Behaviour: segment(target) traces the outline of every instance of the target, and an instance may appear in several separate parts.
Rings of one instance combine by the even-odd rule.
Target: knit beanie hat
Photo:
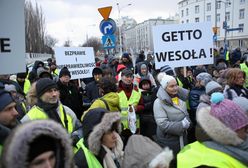
[[[209,73],[203,72],[201,73],[196,76],[196,80],[201,81],[202,81],[204,86],[206,86],[207,83],[213,80],[211,75]]]
[[[221,91],[222,90],[222,86],[218,83],[214,81],[211,81],[207,83],[205,87],[206,89],[206,94],[210,96],[212,93]]]
[[[13,99],[9,92],[6,91],[2,89],[0,89],[0,112],[8,105],[13,102],[15,101]]]
[[[160,68],[160,72],[164,72],[168,75],[174,76],[174,72],[172,68],[168,65],[166,65]]]
[[[248,99],[244,97],[235,97],[233,100],[233,102],[240,106],[247,114],[248,116]]]
[[[25,79],[27,75],[27,73],[23,73],[25,72],[21,73],[17,73],[17,78]]]
[[[122,58],[129,58],[129,54],[127,53],[123,53]]]
[[[92,72],[92,75],[101,74],[103,74],[103,72],[101,68],[97,67],[95,67]]]
[[[131,70],[127,68],[125,68],[122,72],[121,76],[133,76],[133,74],[132,70]]]
[[[160,72],[157,77],[158,80],[161,86],[165,89],[170,81],[175,80],[175,78],[173,76],[167,75],[163,72]]]
[[[224,99],[224,95],[222,93],[218,92],[211,94],[211,109],[210,114],[219,120],[225,125],[231,129],[231,130],[235,131],[244,127],[248,125],[248,117],[245,113],[243,109],[242,109],[236,104],[232,101],[227,99]]]
[[[30,147],[29,150],[30,148],[28,155],[28,162],[30,162],[34,159],[41,154],[45,152],[51,151],[56,152],[56,146],[55,139],[52,138],[48,136],[41,136],[35,139],[34,140],[34,141],[30,143]],[[56,157],[56,154],[55,155]]]
[[[70,72],[67,67],[63,67],[60,71],[59,76],[60,79],[62,76],[69,76],[71,79],[71,75]]]
[[[36,88],[37,96],[40,97],[48,90],[53,88],[57,88],[57,86],[55,82],[56,81],[54,81],[49,78],[42,78],[38,80],[36,84]]]
[[[7,84],[3,85],[5,86],[4,90],[8,92],[16,92],[16,88],[15,85],[11,84]]]

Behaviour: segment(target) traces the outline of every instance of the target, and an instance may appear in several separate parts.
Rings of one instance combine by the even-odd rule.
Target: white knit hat
[[[176,79],[172,76],[168,75],[165,74],[167,73],[162,72],[158,74],[157,78],[161,86],[165,89],[170,81],[174,80]]]

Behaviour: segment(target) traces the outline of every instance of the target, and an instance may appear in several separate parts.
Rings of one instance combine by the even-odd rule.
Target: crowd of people
[[[7,168],[36,168],[40,167],[65,168],[125,168],[138,167],[156,168],[181,167],[185,168],[196,167],[218,167],[222,168],[235,167],[248,167],[248,56],[242,57],[238,48],[227,57],[221,52],[215,52],[215,60],[213,65],[200,65],[189,67],[180,67],[173,69],[169,66],[165,65],[159,69],[155,69],[154,56],[140,52],[134,64],[131,53],[123,53],[120,59],[112,55],[106,55],[104,61],[96,60],[96,66],[92,72],[92,77],[78,80],[71,80],[71,75],[68,67],[63,67],[59,72],[56,66],[56,60],[48,59],[48,67],[41,61],[36,61],[32,70],[8,75],[0,75],[0,167]]]

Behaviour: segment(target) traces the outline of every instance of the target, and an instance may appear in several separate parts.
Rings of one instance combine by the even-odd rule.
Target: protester
[[[35,61],[31,72],[29,72],[28,79],[29,80],[31,84],[37,80],[37,69],[40,67],[44,67],[45,66],[44,62],[40,61],[36,60],[38,61]]]
[[[35,104],[22,119],[21,122],[26,122],[32,120],[47,119],[51,119],[59,123],[70,133],[71,133],[77,128],[79,124],[78,122],[79,122],[75,114],[69,107],[62,105],[60,101],[59,100],[59,91],[58,91],[56,83],[52,80],[48,78],[43,78],[38,80],[34,88],[36,90],[31,92],[35,93],[35,95],[29,99],[33,99],[36,98],[37,102],[35,102]]]
[[[63,105],[65,105],[71,109],[76,115],[79,120],[83,113],[83,109],[82,105],[83,105],[82,99],[82,95],[80,93],[78,88],[74,84],[70,82],[71,76],[70,71],[65,67],[63,68],[62,68],[59,74],[59,79],[57,83],[58,89],[60,93],[60,100]]]
[[[140,134],[148,137],[153,140],[155,139],[156,131],[157,126],[155,121],[154,118],[153,106],[154,102],[157,97],[156,96],[157,92],[157,88],[154,88],[152,87],[150,79],[145,77],[146,78],[141,78],[141,80],[139,84],[139,88],[140,88],[143,100],[144,105],[144,109],[140,114]]]
[[[102,108],[106,109],[111,112],[115,112],[120,111],[119,106],[119,97],[117,93],[117,89],[116,82],[115,78],[106,77],[102,77],[99,81],[99,87],[100,95],[101,97],[95,100],[91,105],[87,111],[85,111],[81,119],[82,120],[86,113],[92,109],[97,108]]]
[[[224,93],[225,98],[232,100],[236,97],[241,96],[247,98],[248,98],[248,92],[247,88],[244,87],[246,76],[245,72],[241,70],[238,68],[230,68],[228,71],[226,76],[227,80],[227,84],[224,89],[223,93]]]
[[[141,78],[148,77],[151,82],[152,87],[156,87],[157,86],[155,80],[152,75],[148,70],[148,69],[147,65],[143,62],[140,62],[139,66],[137,66],[137,72],[134,76],[134,84],[139,85]]]
[[[248,147],[247,149],[248,141],[247,135],[248,123],[248,117],[242,109],[236,104],[230,100],[224,98],[223,94],[217,92],[212,94],[211,99],[211,107],[201,108],[197,114],[197,121],[208,135],[212,139],[201,143],[197,141],[185,147],[177,156],[178,164],[177,163],[178,168],[186,168],[206,166],[209,167],[235,167],[242,168],[248,166]]]
[[[98,84],[99,80],[102,78],[103,73],[102,69],[98,67],[95,67],[92,72],[92,77],[93,75],[94,80],[87,84],[85,89],[86,91],[86,95],[88,98],[90,102],[92,102],[96,99],[100,97],[99,92]]]
[[[153,107],[155,120],[157,124],[157,141],[160,146],[164,147],[168,146],[172,150],[175,156],[186,143],[187,145],[187,130],[190,126],[191,122],[189,118],[185,101],[188,94],[187,90],[181,88],[180,90],[174,77],[173,77],[162,72],[162,73],[158,74],[158,80],[160,83],[160,87],[157,93],[157,98],[154,103]]]
[[[122,148],[123,150],[123,144],[121,139],[118,133],[121,129],[120,122],[121,117],[119,112],[113,112],[109,113],[108,110],[101,108],[96,108],[89,111],[85,116],[82,122],[83,132],[83,136],[84,138],[80,140],[77,144],[78,149],[74,157],[76,165],[80,168],[120,168],[122,162],[123,154]]]
[[[49,120],[38,120],[23,124],[16,128],[10,135],[7,139],[4,145],[3,149],[3,153],[0,167],[5,168],[38,168],[42,167],[51,168],[74,168],[72,147],[71,146],[71,141],[66,131],[57,123],[53,121]]]
[[[123,70],[121,75],[121,79],[118,86],[119,104],[121,110],[123,130],[121,134],[125,145],[130,136],[135,133],[139,133],[140,124],[139,123],[139,118],[138,114],[141,113],[144,109],[144,105],[142,96],[140,92],[139,91],[138,86],[133,84],[133,72],[129,69],[127,68]],[[128,113],[132,113],[134,111],[137,119],[136,126],[137,129],[133,128],[131,132],[130,127],[130,123],[128,120]]]
[[[26,72],[23,73],[17,73],[16,80],[16,81],[19,85],[21,88],[23,93],[27,94],[27,93],[29,90],[31,86],[30,82],[27,78],[26,80],[27,74]]]
[[[121,58],[121,63],[127,68],[133,71],[134,73],[134,69],[132,60],[129,54],[130,53],[123,53],[122,57]]]

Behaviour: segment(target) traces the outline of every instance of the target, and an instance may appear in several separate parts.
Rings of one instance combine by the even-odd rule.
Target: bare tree
[[[85,43],[82,43],[84,44],[80,46],[85,47],[93,47],[94,49],[94,53],[95,53],[100,50],[102,49],[102,44],[100,38],[94,37],[89,38]]]
[[[72,41],[69,39],[68,39],[64,42],[63,46],[66,47],[70,47],[72,45]]]
[[[25,4],[25,26],[26,46],[26,52],[31,53],[53,53],[52,47],[57,43],[57,40],[52,38],[51,36],[47,36],[46,33],[45,24],[45,20],[41,6],[40,8],[36,2],[36,4],[35,9],[30,1],[26,1]]]

